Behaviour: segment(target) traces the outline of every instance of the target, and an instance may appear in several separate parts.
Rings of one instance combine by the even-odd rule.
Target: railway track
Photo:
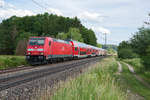
[[[0,91],[2,91],[7,89],[13,87],[29,82],[37,79],[43,77],[57,73],[62,71],[69,70],[69,69],[84,65],[91,62],[99,60],[100,58],[104,58],[102,57],[93,57],[95,58],[90,58],[79,60],[76,61],[68,64],[69,63],[65,64],[62,64],[58,66],[54,67],[49,67],[39,70],[34,70],[34,71],[21,74],[12,76],[10,75],[7,77],[0,78]]]
[[[29,67],[22,65],[22,67],[12,68],[8,69],[0,70],[0,74],[9,73],[21,70],[31,69],[35,67],[33,66],[29,66]]]

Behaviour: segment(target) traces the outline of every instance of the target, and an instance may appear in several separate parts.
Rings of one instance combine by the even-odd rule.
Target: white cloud
[[[111,34],[110,30],[103,27],[92,27],[92,29],[96,32],[100,33]]]
[[[27,16],[29,16],[37,14],[38,13],[35,13],[29,10],[18,9],[13,5],[9,3],[5,2],[2,0],[0,0],[0,6],[2,6],[0,10],[0,17],[1,19],[5,19],[10,17],[14,15],[17,16],[21,17],[29,15]],[[52,8],[48,8],[47,12],[48,11],[50,13],[52,13],[58,15],[58,16],[63,15],[61,11],[58,9]]]
[[[103,20],[103,16],[102,16],[98,13],[91,13],[86,11],[84,12],[79,14],[79,18],[83,20],[93,21],[100,22]]]
[[[1,19],[8,18],[15,15],[15,16],[19,16],[20,17],[28,15],[28,16],[36,14],[34,13],[33,12],[29,10],[17,9],[14,5],[7,3],[2,0],[0,0],[0,6],[2,6],[2,8],[0,10],[0,17]]]
[[[0,9],[0,17],[3,18],[8,18],[14,15],[22,17],[23,16],[30,15],[28,16],[33,15],[34,15],[34,13],[28,10],[17,9],[13,9],[12,8],[8,9]]]
[[[54,14],[59,15],[57,16],[63,15],[61,11],[57,9],[53,8],[49,8],[50,11],[49,12]]]

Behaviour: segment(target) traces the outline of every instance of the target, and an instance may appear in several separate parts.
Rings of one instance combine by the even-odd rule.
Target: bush
[[[139,58],[134,58],[132,59],[123,59],[123,61],[133,66],[136,73],[143,73],[145,70],[144,66],[141,62],[143,61]]]
[[[14,68],[21,65],[27,65],[27,63],[24,56],[0,56],[0,69],[3,69]]]
[[[142,62],[146,69],[150,69],[150,56],[143,56],[141,57],[142,61]]]
[[[141,57],[142,61],[142,62],[144,65],[146,69],[150,69],[150,45],[149,45],[146,50],[146,51],[145,55]]]
[[[130,58],[135,58],[139,56],[131,50],[133,49],[125,48],[123,48],[119,50],[118,53],[118,57],[123,59]]]

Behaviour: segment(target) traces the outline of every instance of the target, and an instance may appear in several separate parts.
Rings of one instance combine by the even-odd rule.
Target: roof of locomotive
[[[65,43],[69,44],[69,41],[57,39],[56,38],[52,38],[53,41],[58,42]]]

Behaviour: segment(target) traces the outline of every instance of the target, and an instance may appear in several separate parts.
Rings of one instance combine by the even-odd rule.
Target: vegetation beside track
[[[51,99],[52,100],[127,100],[127,96],[125,92],[119,87],[116,79],[115,78],[115,73],[117,70],[118,65],[113,57],[108,57],[110,58],[106,58],[102,61],[93,66],[93,68],[89,68],[91,69],[87,72],[82,74],[78,77],[67,82],[61,84],[59,89],[57,90],[53,96],[47,96],[47,100]],[[41,100],[45,99],[45,95]]]
[[[123,61],[131,65],[132,65],[132,66],[134,69],[137,75],[140,75],[144,80],[150,84],[150,70],[146,70],[144,66],[141,62],[141,59],[139,58],[136,58],[132,59],[125,59],[121,61]]]
[[[14,56],[8,55],[10,56],[6,55],[1,55],[0,58],[0,70],[5,69],[13,68],[17,67],[21,65],[27,65],[27,63],[25,59],[25,56]]]
[[[119,77],[120,81],[121,82],[119,82],[122,87],[123,88],[129,92],[129,94],[132,94],[132,93],[137,94],[143,98],[143,99],[139,99],[139,98],[135,96],[134,99],[141,100],[145,99],[148,100],[149,100],[150,96],[150,91],[149,93],[150,89],[145,86],[139,81],[134,77],[133,73],[130,72],[128,68],[125,64],[121,62],[123,69],[123,71]],[[133,59],[136,61],[138,61],[138,59]],[[128,96],[130,98],[132,97],[130,96],[132,95]]]

